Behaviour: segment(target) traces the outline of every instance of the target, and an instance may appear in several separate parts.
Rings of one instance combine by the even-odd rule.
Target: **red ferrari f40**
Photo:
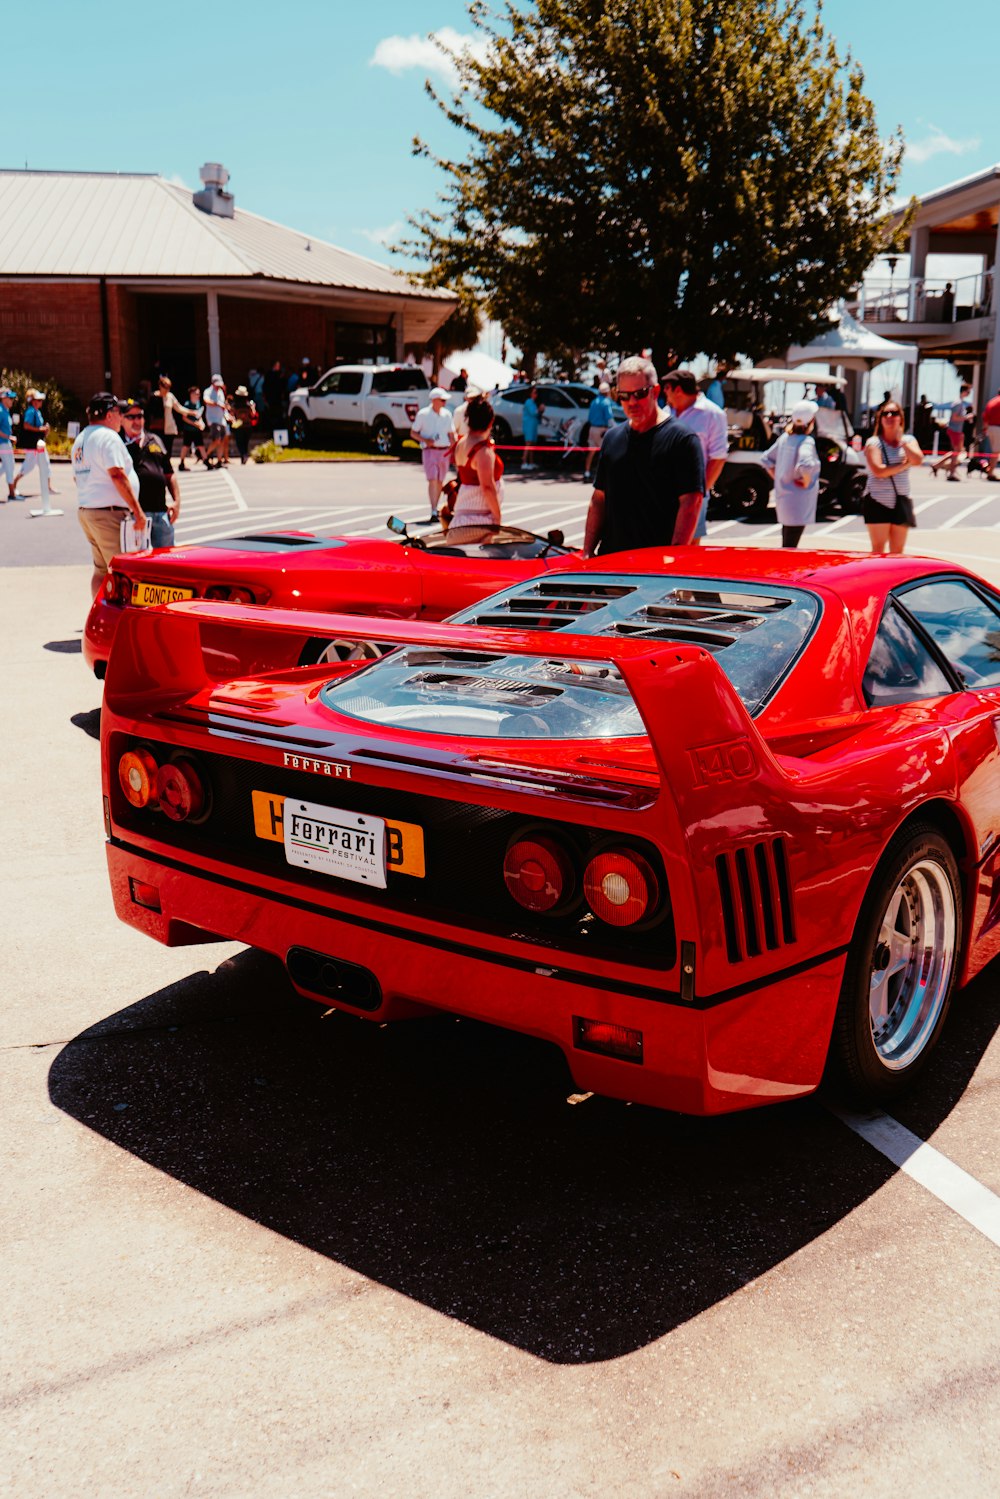
[[[684,548],[615,556],[518,581],[442,624],[191,601],[164,608],[123,610],[106,684],[102,750],[107,856],[119,917],[167,945],[231,938],[276,954],[303,996],[381,1022],[443,1010],[527,1033],[561,1047],[579,1089],[700,1115],[735,1110],[810,1094],[831,1069],[868,1100],[888,1100],[929,1062],[954,992],[997,952],[1000,908],[1000,595],[968,571],[913,557]],[[373,639],[394,647],[380,658],[231,673],[251,638],[258,659],[295,660],[308,639]]]

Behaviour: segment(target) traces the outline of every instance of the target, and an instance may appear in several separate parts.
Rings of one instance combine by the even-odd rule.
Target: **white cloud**
[[[388,248],[399,239],[408,227],[403,220],[397,220],[384,228],[368,229],[361,228],[357,232],[365,239],[382,248]]]
[[[931,125],[928,135],[919,140],[906,142],[906,158],[908,162],[922,164],[935,156],[945,154],[961,156],[977,149],[981,143],[980,137],[957,139],[950,136],[938,127]]]
[[[380,40],[369,62],[370,66],[383,67],[397,76],[408,70],[417,69],[427,75],[436,74],[449,83],[457,81],[457,72],[451,58],[439,49],[438,42],[452,52],[483,56],[488,46],[488,42],[468,34],[461,34],[450,27],[444,27],[429,35],[413,34],[409,36],[393,35]]]

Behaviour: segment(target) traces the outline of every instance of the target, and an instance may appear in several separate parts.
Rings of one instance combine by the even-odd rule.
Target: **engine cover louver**
[[[785,839],[779,836],[735,848],[717,856],[716,867],[728,958],[733,964],[795,942],[794,919]]]

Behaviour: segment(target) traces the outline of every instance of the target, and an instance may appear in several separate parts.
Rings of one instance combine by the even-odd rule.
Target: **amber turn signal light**
[[[158,767],[151,753],[144,749],[133,749],[122,754],[118,768],[119,781],[124,795],[131,805],[139,809],[157,805],[156,784]]]

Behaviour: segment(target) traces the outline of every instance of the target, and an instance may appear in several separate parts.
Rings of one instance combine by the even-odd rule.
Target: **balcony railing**
[[[848,303],[851,312],[865,323],[947,324],[988,315],[994,306],[994,272],[990,270],[954,279],[930,278],[866,280]]]

